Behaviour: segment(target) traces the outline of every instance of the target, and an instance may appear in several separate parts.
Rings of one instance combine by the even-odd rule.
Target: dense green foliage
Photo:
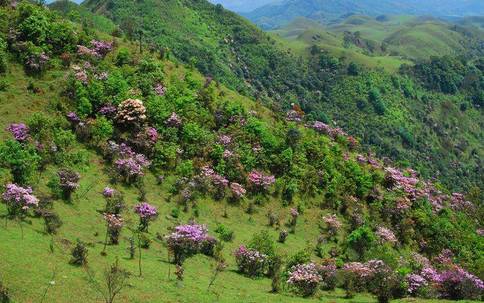
[[[210,75],[222,83],[247,95],[253,95],[277,111],[287,109],[291,103],[298,103],[307,114],[307,118],[326,122],[335,121],[352,135],[359,137],[364,145],[375,150],[379,156],[386,156],[404,165],[410,164],[415,167],[426,177],[432,177],[438,172],[442,182],[451,187],[468,189],[480,185],[478,152],[482,150],[480,124],[482,112],[467,99],[458,94],[454,96],[445,96],[429,92],[421,87],[410,78],[362,69],[356,77],[352,61],[337,58],[327,53],[321,53],[319,48],[312,49],[309,56],[298,57],[274,40],[234,14],[204,1],[190,1],[136,2],[125,0],[107,1],[86,1],[85,6],[114,20],[127,36],[137,40],[141,37],[142,44],[161,53],[193,65],[205,75]],[[369,93],[379,91],[379,98],[373,98]]]

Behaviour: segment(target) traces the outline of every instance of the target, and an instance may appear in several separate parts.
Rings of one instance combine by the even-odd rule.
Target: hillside
[[[323,0],[286,0],[278,2],[270,3],[243,15],[264,29],[273,29],[287,24],[296,17],[304,17],[315,20],[320,23],[329,23],[342,17],[354,14],[366,15],[375,17],[381,15],[414,15],[418,16],[427,15],[442,17],[450,16],[452,17],[475,16],[479,16],[484,14],[484,6],[480,0],[455,1],[453,0],[427,0],[423,1],[411,0],[343,0],[339,1]]]
[[[357,141],[339,128],[317,121],[308,121],[297,105],[287,112],[276,112],[232,90],[193,69],[128,40],[98,32],[84,24],[73,23],[44,8],[23,1],[14,7],[0,6],[0,15],[12,28],[0,24],[0,94],[1,106],[0,179],[2,189],[0,247],[0,300],[4,302],[72,302],[74,297],[86,302],[358,302],[386,302],[393,297],[399,302],[441,302],[453,299],[481,300],[483,295],[483,266],[482,207],[475,193],[463,195],[420,177],[414,170],[400,170],[362,151]],[[373,81],[386,81],[375,75]]]
[[[397,16],[390,16],[382,15],[376,18],[359,15],[353,15],[328,25],[322,25],[310,19],[300,17],[281,28],[272,32],[292,42],[294,47],[299,43],[299,48],[309,49],[312,45],[316,45],[326,50],[337,57],[345,56],[357,63],[371,67],[382,66],[394,71],[407,60],[415,61],[428,59],[432,56],[466,56],[470,57],[483,56],[482,45],[484,45],[484,32],[468,22],[460,21],[459,24],[468,24],[461,26],[427,17]],[[392,65],[392,61],[398,63]],[[385,61],[389,61],[388,65]]]
[[[212,5],[205,1],[146,1],[142,3],[124,0],[120,1],[93,1],[85,2],[84,7],[112,19],[128,37],[138,40],[141,27],[143,43],[153,50],[167,55],[171,58],[194,66],[204,74],[213,78],[244,95],[255,97],[274,111],[282,113],[289,109],[291,103],[297,103],[307,115],[309,120],[318,120],[343,126],[351,135],[358,136],[365,147],[376,152],[378,156],[390,158],[403,166],[413,165],[427,178],[435,177],[433,172],[438,172],[441,182],[455,189],[482,188],[479,154],[482,150],[481,114],[479,92],[461,89],[450,95],[425,89],[416,78],[371,70],[352,64],[351,58],[337,57],[318,48],[311,51],[292,51],[278,38],[271,37],[235,14]],[[386,58],[366,60],[365,56],[360,56],[361,61],[373,62],[373,67],[384,61],[394,72],[402,61]],[[379,96],[378,103],[383,103],[385,110],[376,110],[370,98],[371,91]],[[340,94],[341,87],[355,80],[359,83],[344,94]],[[471,72],[473,61],[468,59],[469,69],[457,71],[461,73]],[[372,82],[374,73],[384,82]],[[462,121],[462,127],[454,128],[455,121]],[[452,109],[446,111],[447,115],[440,114],[443,107]],[[426,117],[438,117],[438,123]],[[448,132],[455,134],[452,138],[447,137]],[[466,74],[461,74],[459,79],[467,78]],[[359,117],[355,121],[348,117]]]

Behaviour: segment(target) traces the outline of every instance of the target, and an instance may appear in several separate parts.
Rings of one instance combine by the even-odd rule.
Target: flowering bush
[[[107,231],[109,235],[111,244],[118,244],[119,240],[119,235],[123,226],[124,226],[124,221],[120,215],[118,214],[112,214],[106,213],[103,215],[107,225]]]
[[[394,244],[398,242],[398,241],[393,232],[393,231],[387,228],[381,226],[379,227],[378,227],[375,233],[376,236],[378,237],[380,244],[387,243]]]
[[[58,171],[59,182],[59,186],[62,191],[63,195],[64,198],[68,200],[70,199],[72,194],[75,190],[79,188],[79,184],[80,176],[77,172],[65,169]]]
[[[232,182],[234,183],[230,183],[230,189],[234,200],[239,200],[243,198],[245,196],[246,192],[245,188],[241,185],[238,183]]]
[[[29,135],[29,128],[23,123],[12,123],[14,124],[10,124],[10,126],[6,129],[13,135],[14,139],[20,142],[24,142],[28,139]]]
[[[164,96],[166,92],[166,88],[160,83],[158,83],[153,87],[155,88],[153,88],[156,94],[156,95],[160,96]]]
[[[149,222],[155,218],[158,214],[156,207],[153,206],[148,203],[144,202],[137,204],[134,208],[134,212],[138,214],[140,218],[139,230],[142,231],[147,231]]]
[[[237,265],[240,272],[250,277],[254,277],[263,275],[266,273],[268,266],[268,256],[254,249],[248,249],[242,244],[234,253]]]
[[[372,272],[368,265],[364,263],[356,262],[351,262],[345,264],[342,269],[343,277],[343,287],[346,292],[346,296],[349,298],[353,297],[355,292],[364,291],[366,284],[371,276]]]
[[[182,123],[182,121],[180,117],[179,117],[174,111],[168,119],[167,119],[165,123],[169,126],[172,127],[179,127]]]
[[[123,209],[124,209],[125,205],[123,197],[123,195],[119,192],[109,187],[105,187],[102,193],[106,201],[105,212],[111,214],[120,214]]]
[[[275,183],[275,177],[271,175],[266,175],[260,171],[254,170],[249,173],[248,178],[250,184],[257,190],[267,190],[271,185]]]
[[[484,282],[475,276],[466,271],[460,267],[454,264],[451,268],[440,273],[439,278],[441,294],[442,297],[455,300],[468,299],[477,299],[481,298],[484,293]]]
[[[306,297],[312,295],[316,292],[320,282],[321,282],[322,278],[319,272],[319,267],[313,263],[307,264],[300,264],[293,266],[289,272],[289,278],[286,282],[292,286],[293,286],[296,292]]]
[[[135,99],[127,99],[119,104],[117,112],[116,119],[118,123],[127,125],[132,124],[142,124],[146,119],[146,109],[141,100]]]
[[[318,272],[322,278],[321,283],[322,281],[322,288],[326,290],[331,290],[335,289],[337,281],[337,273],[335,261],[332,259],[326,259],[328,260],[323,260],[323,264],[319,266],[318,267]]]
[[[327,215],[323,217],[323,220],[326,225],[326,229],[330,237],[335,237],[338,231],[342,226],[342,223],[340,222],[335,214],[331,215]]]
[[[47,68],[50,58],[48,55],[43,52],[39,54],[33,54],[29,56],[25,62],[25,66],[28,71],[32,73],[42,73]]]
[[[132,156],[126,157],[121,158],[115,161],[115,165],[117,170],[119,174],[125,178],[125,182],[129,184],[130,183],[138,178],[143,176],[145,168],[149,167],[150,162],[144,155],[140,154],[133,154]],[[119,155],[123,156],[122,154]]]
[[[10,183],[5,186],[5,190],[2,195],[3,202],[6,204],[8,212],[10,216],[15,216],[20,215],[26,212],[30,208],[38,206],[39,201],[33,194],[33,190],[29,187],[22,187],[15,184]]]
[[[209,235],[206,225],[194,224],[189,224],[185,225],[182,225],[175,227],[174,231],[166,237],[169,249],[174,253],[174,262],[177,264],[182,264],[187,257],[200,252],[210,255],[216,243],[215,238]]]
[[[91,42],[92,48],[92,52],[93,52],[95,56],[102,58],[106,56],[113,48],[113,43],[111,42],[95,40],[92,40]]]
[[[408,292],[412,295],[416,295],[418,294],[420,290],[428,285],[428,281],[422,276],[418,274],[410,274],[405,278],[407,279],[408,287]]]

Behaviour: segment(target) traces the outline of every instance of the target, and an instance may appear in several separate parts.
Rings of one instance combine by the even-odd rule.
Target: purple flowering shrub
[[[59,183],[59,187],[62,192],[63,198],[67,200],[70,200],[73,192],[79,188],[79,183],[80,177],[79,173],[76,172],[68,169],[63,169],[58,172]]]
[[[118,244],[119,242],[119,236],[121,232],[121,230],[124,225],[124,221],[122,217],[118,214],[116,214],[104,213],[103,217],[106,222],[107,226],[107,232],[109,236],[111,245],[112,244]]]
[[[265,274],[268,268],[268,256],[254,249],[246,248],[243,244],[235,250],[234,254],[238,268],[239,272],[244,274],[250,277],[254,277],[261,276]]]
[[[267,175],[257,170],[254,170],[249,173],[248,177],[248,181],[251,186],[255,192],[267,191],[271,185],[275,184],[275,177],[272,175]]]
[[[5,190],[2,195],[2,200],[6,205],[9,216],[20,216],[25,214],[29,208],[38,207],[39,201],[36,196],[33,195],[33,190],[29,187],[22,187],[15,184],[10,183],[5,186]]]
[[[110,158],[117,158],[114,163],[117,172],[122,178],[123,176],[125,182],[129,184],[137,180],[144,175],[144,170],[149,167],[151,163],[143,154],[139,154],[135,152],[127,145],[123,143],[119,145],[113,142],[109,142],[109,147],[108,153]]]
[[[137,204],[134,208],[134,212],[139,215],[140,221],[139,226],[139,230],[143,232],[147,231],[148,229],[149,222],[153,220],[157,217],[158,213],[157,209],[153,206],[146,202],[144,202]]]
[[[217,242],[215,238],[209,235],[207,227],[199,224],[191,223],[192,224],[180,225],[175,227],[173,232],[165,237],[169,248],[172,252],[174,257],[174,263],[181,265],[186,258],[197,253],[203,253],[207,255],[213,255],[213,251],[214,247]]]
[[[109,187],[105,187],[102,193],[104,198],[105,198],[106,204],[104,211],[105,213],[114,214],[120,214],[121,212],[125,207],[124,199],[122,194],[118,191]]]
[[[289,277],[287,283],[292,286],[295,291],[305,297],[314,295],[315,294],[322,279],[319,270],[319,266],[313,263],[307,264],[299,264],[292,267],[289,272]]]
[[[20,142],[26,142],[29,137],[29,128],[23,123],[12,123],[14,124],[10,124],[10,125],[7,129],[12,135],[16,141]]]

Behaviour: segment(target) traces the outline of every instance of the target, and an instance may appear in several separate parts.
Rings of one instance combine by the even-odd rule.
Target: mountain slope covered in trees
[[[481,199],[475,192],[457,193],[432,180],[427,180],[411,169],[401,169],[364,152],[356,139],[335,126],[308,119],[296,103],[287,111],[276,111],[251,98],[231,90],[213,78],[199,73],[193,65],[184,65],[167,53],[127,39],[117,28],[112,35],[94,30],[105,21],[92,22],[92,14],[68,14],[74,23],[53,10],[26,2],[0,5],[0,45],[0,172],[2,225],[0,229],[0,298],[3,302],[72,302],[74,297],[86,302],[291,302],[350,301],[386,303],[390,300],[428,302],[463,299],[481,301],[484,292],[482,251],[484,246]],[[426,88],[443,92],[458,88],[455,82],[434,82],[434,68],[423,63],[406,70],[417,75]],[[472,67],[449,60],[430,63],[449,72],[461,73]],[[381,88],[393,85],[373,71],[366,75]],[[340,83],[343,92],[361,81],[358,74]],[[378,92],[371,93],[372,104],[378,109]]]
[[[410,164],[428,178],[439,176],[440,180],[449,186],[468,189],[482,186],[481,177],[482,128],[479,89],[471,91],[464,89],[463,79],[469,79],[475,87],[481,85],[482,72],[472,59],[466,59],[469,69],[460,69],[452,80],[459,89],[450,95],[423,88],[421,83],[407,74],[400,75],[368,70],[355,65],[348,59],[336,57],[316,47],[306,56],[291,51],[280,40],[272,38],[235,14],[204,1],[145,1],[141,3],[127,0],[105,1],[92,1],[85,2],[84,7],[112,19],[126,35],[138,40],[141,29],[143,43],[194,66],[203,73],[246,95],[253,96],[276,111],[286,111],[292,103],[299,104],[306,113],[309,120],[321,120],[327,123],[337,123],[353,135],[360,137],[363,144],[381,156],[389,157],[404,166]],[[466,72],[478,72],[477,79]],[[350,82],[357,85],[347,86]],[[456,127],[457,120],[461,126]]]

